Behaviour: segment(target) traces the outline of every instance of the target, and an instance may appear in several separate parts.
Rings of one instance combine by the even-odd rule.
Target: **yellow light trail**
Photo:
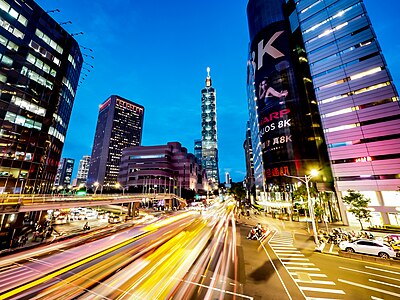
[[[6,299],[22,292],[31,288],[35,286],[43,283],[53,278],[63,274],[71,270],[91,261],[105,255],[109,253],[125,246],[133,242],[150,234],[153,231],[148,231],[126,241],[107,249],[87,258],[77,262],[62,269],[49,274],[45,276],[22,286],[0,295],[0,300]]]

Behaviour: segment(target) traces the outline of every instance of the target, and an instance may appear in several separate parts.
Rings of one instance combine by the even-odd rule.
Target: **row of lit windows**
[[[65,137],[65,136],[58,131],[58,130],[51,126],[49,129],[48,134],[49,134],[60,140],[60,141],[64,143]]]
[[[309,65],[311,66],[311,67],[318,63],[319,64],[327,60],[330,60],[336,57],[339,57],[346,53],[350,52],[358,48],[366,46],[370,44],[374,40],[372,39],[368,39],[368,40],[357,44],[334,54],[326,57],[315,62]],[[326,74],[331,72],[333,72],[331,71],[336,69],[334,68],[325,71],[312,76],[315,78]],[[345,65],[347,65],[351,64],[351,62],[350,62]]]
[[[62,54],[63,52],[63,48],[60,46],[48,36],[41,31],[42,30],[36,29],[35,34],[52,48],[58,52],[58,53]]]
[[[70,61],[71,63],[76,70],[76,64],[74,59],[69,53],[68,59],[69,63]]]
[[[3,0],[0,0],[0,9],[1,9],[6,12],[11,16],[20,22],[22,25],[27,26],[28,21],[27,20],[23,15],[18,13],[17,11],[10,7],[10,5]]]
[[[358,3],[355,5],[340,11],[336,14],[330,17],[319,23],[318,23],[304,31],[303,30],[303,34],[305,34],[309,32],[313,31],[323,25],[335,19],[336,18],[343,16],[345,13],[349,11],[353,8],[359,5],[359,3]]]
[[[346,82],[353,80],[359,79],[365,77],[365,76],[369,76],[379,72],[382,70],[384,70],[384,68],[382,65],[381,67],[377,67],[363,72],[358,73],[349,77],[344,78],[336,81],[332,83],[327,84],[319,87],[315,89],[316,91],[321,90]]]
[[[334,101],[348,97],[352,95],[356,95],[360,94],[374,90],[388,86],[392,83],[388,82],[383,82],[385,83],[381,83],[371,86],[367,87],[354,91],[340,95],[328,98],[324,100],[317,102],[320,104],[324,104],[334,102]]]
[[[8,121],[14,124],[23,126],[28,128],[32,128],[36,129],[41,130],[42,126],[42,123],[32,120],[20,115],[17,115],[13,113],[8,111],[6,114],[5,118],[4,120]]]
[[[53,88],[53,83],[50,81],[46,79],[37,73],[31,70],[24,66],[21,71],[21,74],[26,76],[37,83],[50,89],[51,91]]]
[[[22,39],[24,38],[24,34],[19,30],[13,26],[7,21],[4,19],[0,17],[0,26],[4,28],[4,29],[8,31],[18,38]]]
[[[363,17],[365,15],[363,14],[360,15],[348,21],[338,25],[337,26],[326,30],[322,33],[315,37],[305,42],[305,44],[308,44],[316,40],[325,36],[327,36],[334,32],[339,30],[348,25],[349,25],[349,22],[353,22]]]
[[[398,97],[393,97],[389,99],[386,99],[358,106],[351,107],[343,109],[333,112],[326,114],[321,115],[321,118],[326,118],[343,114],[358,110],[367,108],[392,102],[398,102]]]
[[[376,119],[368,120],[361,122],[360,122],[353,124],[344,125],[326,129],[323,131],[327,133],[329,132],[333,132],[338,131],[355,128],[358,127],[370,125],[379,123],[392,121],[395,120],[399,120],[399,116],[397,115],[391,115],[393,116],[389,116]]]
[[[61,117],[55,113],[53,115],[54,120],[58,123],[64,128],[66,128],[66,125]]]
[[[56,76],[56,72],[55,70],[50,68],[50,66],[49,66],[42,61],[31,54],[28,54],[27,57],[27,61],[31,63],[40,69],[54,77]]]
[[[125,101],[117,99],[116,104],[117,105],[128,109],[132,111],[141,113],[143,112],[143,108],[141,108],[137,106],[131,104]]]
[[[301,11],[300,14],[303,13],[304,13],[313,7],[321,2],[321,0],[319,0],[317,1]]]
[[[12,65],[13,61],[11,58],[5,55],[0,54],[0,61],[1,63],[10,67]]]
[[[63,83],[68,89],[72,95],[74,98],[75,96],[75,91],[74,91],[70,82],[66,77],[63,77],[63,81],[62,81]]]
[[[57,65],[60,66],[61,62],[58,58],[53,55],[48,51],[37,43],[34,41],[32,39],[29,45],[29,46],[37,52],[41,54],[42,56],[47,58],[52,61]]]
[[[11,103],[15,104],[15,105],[40,116],[45,116],[46,110],[43,108],[39,106],[24,99],[17,96],[12,96]]]
[[[8,49],[13,51],[17,51],[18,49],[18,45],[4,37],[5,36],[0,35],[0,44],[4,45]]]

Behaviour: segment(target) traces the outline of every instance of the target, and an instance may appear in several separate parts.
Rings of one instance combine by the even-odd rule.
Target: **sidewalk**
[[[304,220],[297,221],[285,220],[274,218],[270,215],[265,216],[263,212],[259,214],[255,214],[251,211],[250,216],[242,216],[236,219],[238,224],[251,227],[256,226],[259,222],[264,227],[271,227],[280,231],[284,231],[299,235],[305,236],[310,242],[306,244],[310,251],[315,251],[315,244],[313,234],[312,226],[311,222],[307,222]],[[360,226],[347,226],[340,223],[319,223],[317,226],[317,230],[321,230],[329,232],[333,229],[341,229],[344,231],[349,232],[353,231],[357,233],[361,231]],[[321,245],[320,249],[321,253],[339,255],[339,249],[338,245],[329,243]],[[371,231],[375,237],[383,237],[388,233],[380,233]],[[370,232],[367,229],[362,231]]]

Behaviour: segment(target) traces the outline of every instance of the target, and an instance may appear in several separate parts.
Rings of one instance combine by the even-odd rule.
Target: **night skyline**
[[[78,161],[85,155],[90,155],[99,104],[114,93],[143,105],[146,110],[144,121],[142,145],[160,145],[169,142],[178,141],[192,153],[195,139],[201,138],[201,91],[206,73],[206,67],[210,66],[213,84],[217,91],[218,141],[220,175],[228,171],[235,182],[243,180],[245,173],[245,163],[243,146],[248,116],[246,93],[246,68],[249,37],[247,29],[246,9],[247,1],[242,0],[233,4],[227,1],[192,3],[177,1],[172,10],[169,3],[157,2],[157,6],[149,3],[131,4],[127,1],[117,1],[111,8],[101,1],[95,3],[71,1],[63,3],[50,4],[44,1],[37,1],[45,11],[58,8],[61,12],[50,14],[58,22],[72,21],[63,27],[71,34],[85,32],[75,37],[80,45],[93,49],[93,53],[82,48],[82,52],[95,58],[85,57],[85,61],[94,66],[84,65],[90,72],[83,70],[88,75],[78,89],[62,157],[71,157]],[[383,6],[375,1],[364,1],[395,83],[400,82],[399,58],[397,54],[400,46],[392,43],[393,32],[400,22],[396,17],[398,1],[386,0],[384,5],[393,9],[383,12]]]

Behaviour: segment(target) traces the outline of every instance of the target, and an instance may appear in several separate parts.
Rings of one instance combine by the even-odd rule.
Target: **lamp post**
[[[125,189],[127,189],[127,187],[125,187],[121,186],[121,184],[117,182],[115,185],[116,188],[118,189],[122,188],[123,192],[123,196],[124,194]]]
[[[97,190],[100,185],[101,188],[101,195],[103,190],[103,185],[102,185],[98,182],[97,181],[93,184],[95,187],[94,195],[96,195]]]
[[[294,178],[304,183],[305,183],[307,192],[309,214],[311,219],[314,237],[314,240],[317,247],[319,246],[319,242],[316,228],[315,217],[314,206],[311,200],[309,187],[309,183],[312,178],[318,175],[318,171],[313,169],[312,171],[311,169],[310,175],[305,175],[304,177],[292,176],[285,174],[284,175],[284,176]]]

